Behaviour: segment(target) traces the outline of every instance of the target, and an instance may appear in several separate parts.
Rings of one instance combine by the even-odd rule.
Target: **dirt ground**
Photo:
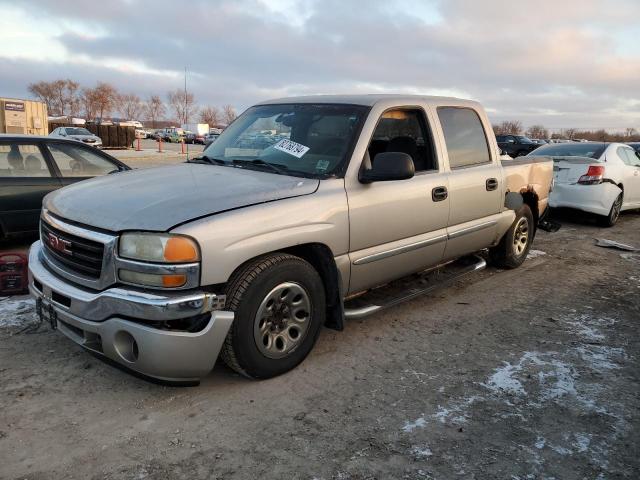
[[[517,271],[499,271],[491,267],[443,290],[363,320],[348,322],[344,332],[324,330],[312,355],[294,371],[275,379],[258,382],[241,378],[219,363],[199,387],[175,388],[153,385],[102,363],[57,333],[43,329],[33,334],[15,334],[34,319],[31,301],[8,300],[0,333],[0,478],[5,479],[428,479],[636,479],[640,477],[640,371],[639,367],[640,255],[594,246],[595,236],[640,245],[640,213],[627,213],[613,229],[600,229],[588,220],[562,215],[563,228],[557,234],[539,232],[531,258]]]

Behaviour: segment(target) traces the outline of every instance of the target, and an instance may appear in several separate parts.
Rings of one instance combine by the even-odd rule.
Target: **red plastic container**
[[[0,253],[0,295],[22,294],[28,292],[28,259],[26,255],[21,253]]]

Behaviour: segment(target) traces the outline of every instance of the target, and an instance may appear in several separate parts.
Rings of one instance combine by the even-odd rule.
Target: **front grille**
[[[91,278],[98,279],[101,274],[104,252],[104,244],[74,235],[60,230],[50,225],[42,219],[41,224],[41,239],[47,254],[63,267],[69,270]],[[58,245],[58,248],[54,248],[53,243]],[[56,240],[52,241],[52,235]]]

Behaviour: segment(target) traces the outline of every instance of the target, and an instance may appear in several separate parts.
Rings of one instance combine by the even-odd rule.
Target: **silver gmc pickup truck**
[[[386,298],[381,292],[404,277],[425,271],[456,272],[452,278],[484,267],[486,258],[503,268],[515,268],[524,261],[546,208],[552,181],[553,161],[543,157],[502,160],[489,120],[479,103],[452,98],[390,95],[314,96],[268,101],[249,108],[198,157],[180,165],[120,173],[85,181],[49,194],[44,200],[39,239],[30,249],[30,286],[40,318],[92,353],[142,375],[161,381],[195,383],[212,369],[219,355],[235,371],[252,378],[269,378],[294,368],[309,354],[323,325],[341,330],[345,319],[370,314],[427,290],[404,284]],[[485,248],[489,255],[472,256]]]

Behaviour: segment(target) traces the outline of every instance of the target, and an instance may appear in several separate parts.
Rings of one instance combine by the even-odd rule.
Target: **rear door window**
[[[38,145],[32,144],[6,143],[7,144],[0,144],[0,177],[18,177],[22,178],[29,177],[50,177],[52,176],[44,157]]]
[[[477,112],[470,108],[448,107],[440,107],[436,110],[443,130],[451,169],[475,166],[492,162],[485,132]]]
[[[617,150],[617,154],[624,163],[630,166],[640,166],[640,159],[635,151],[631,148],[619,147]]]
[[[88,147],[84,147],[63,143],[48,144],[47,146],[50,152],[63,177],[89,177],[103,175],[118,170],[118,166],[110,162],[100,155],[91,151]]]

